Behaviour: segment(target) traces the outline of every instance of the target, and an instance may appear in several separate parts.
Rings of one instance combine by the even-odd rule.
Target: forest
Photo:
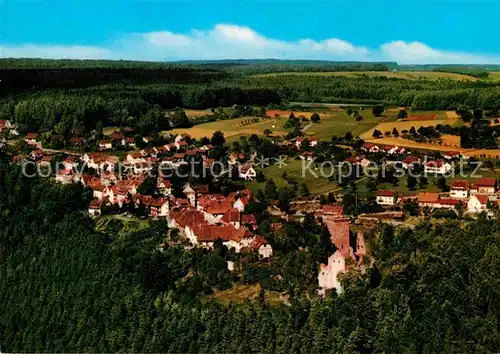
[[[25,125],[25,130],[51,130],[55,125],[72,126],[76,120],[81,123],[87,132],[94,129],[99,122],[104,126],[120,126],[127,125],[133,128],[158,126],[165,130],[165,121],[162,110],[178,108],[205,109],[237,105],[276,106],[286,106],[293,102],[368,102],[409,107],[420,110],[444,110],[471,109],[500,110],[500,82],[481,81],[467,82],[448,80],[415,80],[362,76],[358,78],[298,75],[286,75],[266,77],[250,74],[270,71],[280,71],[279,67],[288,66],[286,72],[300,66],[304,70],[322,70],[324,65],[355,65],[348,70],[385,70],[384,63],[362,65],[354,63],[287,63],[259,62],[167,63],[154,63],[98,61],[76,61],[28,59],[0,59],[0,119],[7,119]]]
[[[247,268],[243,279],[236,280],[226,267],[226,261],[230,255],[222,248],[212,252],[184,249],[174,245],[159,250],[158,246],[168,230],[161,221],[152,223],[143,231],[123,230],[119,223],[99,232],[84,212],[92,193],[78,184],[66,186],[55,185],[49,179],[24,177],[19,166],[9,164],[1,155],[0,178],[0,345],[3,352],[218,352],[311,353],[337,352],[438,353],[451,352],[462,353],[498,351],[500,310],[500,221],[482,218],[470,223],[453,221],[435,225],[425,221],[413,229],[379,226],[371,243],[376,261],[373,270],[366,273],[352,271],[343,278],[343,294],[330,293],[323,300],[314,295],[314,288],[300,287],[315,282],[313,270],[323,258],[322,226],[308,225],[309,235],[292,223],[270,238],[287,291],[291,294],[291,306],[270,304],[263,295],[255,300],[226,306],[202,297],[215,289],[227,289],[234,282],[261,282],[264,294],[275,286],[265,282],[267,271]]]

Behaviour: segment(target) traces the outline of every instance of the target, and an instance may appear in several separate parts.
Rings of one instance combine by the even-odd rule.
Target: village
[[[292,199],[285,209],[279,200],[264,200],[246,187],[245,183],[254,181],[264,166],[259,165],[258,154],[265,153],[254,148],[247,152],[235,151],[226,147],[218,132],[212,138],[194,139],[186,134],[172,135],[164,139],[141,137],[142,150],[137,147],[137,137],[133,138],[131,129],[110,132],[109,139],[96,141],[95,152],[77,152],[84,141],[82,137],[73,137],[68,141],[74,151],[44,149],[40,133],[28,132],[22,142],[29,149],[29,153],[12,153],[12,162],[25,165],[30,162],[39,171],[50,170],[48,175],[61,184],[80,183],[91,190],[93,198],[88,207],[88,215],[95,218],[110,214],[123,213],[158,220],[166,220],[169,228],[178,230],[186,248],[200,247],[212,250],[217,241],[236,253],[256,253],[261,260],[273,258],[273,249],[259,226],[258,219],[249,206],[254,203],[265,204],[271,220],[270,233],[279,230],[289,220],[303,220],[308,213],[328,229],[331,241],[336,250],[320,268],[318,274],[318,293],[323,296],[329,288],[341,292],[341,274],[352,267],[363,270],[373,262],[365,235],[379,222],[399,223],[407,217],[409,203],[418,209],[418,218],[426,218],[436,210],[449,210],[458,215],[476,216],[482,213],[491,218],[498,206],[497,178],[452,179],[446,191],[437,192],[421,191],[401,194],[391,189],[377,189],[374,197],[377,207],[371,212],[353,214],[347,211],[343,203],[344,191],[334,192],[333,201],[324,202],[316,195]],[[401,147],[353,141],[343,153],[346,157],[337,162],[343,166],[348,164],[358,175],[351,173],[347,177],[356,180],[360,171],[374,164],[407,172],[418,171],[425,175],[444,176],[456,170],[455,164],[470,160],[457,152],[448,151],[430,156]],[[274,151],[302,160],[303,164],[314,162],[320,148],[323,152],[326,146],[338,149],[333,143],[323,142],[313,136],[301,136],[291,139],[276,139],[272,141]],[[0,121],[2,131],[17,136],[14,126],[7,121]],[[213,186],[221,180],[228,180],[232,187],[226,191]],[[234,262],[228,262],[228,267],[233,270]],[[185,173],[180,180],[175,174]]]

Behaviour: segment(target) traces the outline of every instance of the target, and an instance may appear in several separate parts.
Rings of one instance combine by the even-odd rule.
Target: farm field
[[[359,136],[365,140],[373,139],[373,133],[375,129],[379,130],[383,134],[387,131],[391,132],[395,128],[400,132],[403,130],[409,130],[413,126],[417,129],[423,126],[435,126],[439,124],[443,124],[444,125],[448,124],[452,126],[457,123],[458,119],[456,118],[451,118],[439,119],[439,116],[438,119],[423,121],[417,121],[387,122],[383,122],[377,125],[371,129],[366,131]],[[416,114],[413,111],[412,114]]]
[[[318,172],[318,178],[316,178],[306,171],[305,177],[302,176],[302,160],[298,160],[288,159],[285,166],[282,168],[276,165],[269,166],[263,169],[262,170],[267,179],[273,179],[278,188],[283,187],[292,186],[282,177],[282,173],[286,172],[288,176],[296,180],[298,184],[305,183],[312,194],[325,194],[338,188],[336,183],[328,180],[327,178],[320,177]],[[263,189],[265,185],[265,182],[261,183],[254,181],[246,182],[246,186],[255,193],[259,189]],[[306,165],[309,163],[305,161]]]
[[[273,135],[285,135],[288,131],[287,129],[283,128],[286,118],[279,118],[263,120],[253,124],[242,126],[242,122],[256,117],[246,117],[242,118],[223,120],[196,125],[190,128],[180,128],[162,132],[163,133],[181,134],[186,133],[190,135],[194,138],[211,137],[215,131],[222,131],[226,138],[234,138],[243,135],[249,135],[254,134],[263,135],[265,129],[270,129]]]
[[[314,76],[327,76],[350,77],[354,78],[367,76],[372,77],[381,77],[405,79],[415,80],[422,79],[436,80],[441,79],[448,79],[460,81],[460,80],[475,81],[479,80],[478,78],[464,74],[443,72],[423,71],[394,72],[378,71],[356,72],[342,72],[292,72],[274,73],[254,75],[260,77],[266,77],[282,75],[291,75]]]

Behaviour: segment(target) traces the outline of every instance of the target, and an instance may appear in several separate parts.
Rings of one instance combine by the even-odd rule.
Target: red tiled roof
[[[468,190],[469,186],[469,182],[465,180],[453,180],[450,185],[450,189],[455,190]]]
[[[26,139],[34,139],[38,138],[40,134],[38,133],[29,133],[26,135]]]
[[[221,219],[221,221],[226,222],[239,222],[240,220],[240,213],[238,209],[232,208],[226,211]]]
[[[89,206],[89,209],[100,209],[103,201],[98,199],[92,199]]]
[[[433,160],[426,163],[425,166],[430,167],[438,167],[438,168],[443,166],[446,162],[442,160]]]
[[[99,140],[99,145],[104,145],[111,144],[112,142],[111,140],[105,139],[103,140]]]
[[[151,203],[151,207],[161,208],[161,207],[167,203],[168,203],[168,199],[166,198],[157,198]]]
[[[79,137],[73,137],[70,139],[70,143],[81,143],[83,142],[83,138]]]
[[[495,187],[496,185],[496,179],[494,178],[481,178],[477,180],[476,179],[475,184],[479,187]]]
[[[437,193],[425,192],[422,192],[418,193],[418,202],[421,203],[435,203],[437,202],[439,198],[439,194]]]
[[[377,191],[377,196],[386,197],[394,197],[396,196],[396,192],[392,190],[381,190]]]
[[[480,203],[484,205],[487,204],[488,200],[489,200],[488,195],[481,194],[478,194],[474,195],[478,200]]]
[[[263,236],[256,236],[256,237],[252,242],[250,246],[252,248],[257,250],[263,245],[269,244],[268,243]]]
[[[438,204],[447,205],[456,205],[460,204],[460,200],[448,198],[439,198],[437,202]]]
[[[415,162],[420,162],[420,158],[416,156],[408,156],[403,159],[404,164],[405,163],[408,164],[417,163]]]
[[[242,215],[242,223],[247,224],[256,225],[257,223],[256,216],[253,214],[246,214]]]

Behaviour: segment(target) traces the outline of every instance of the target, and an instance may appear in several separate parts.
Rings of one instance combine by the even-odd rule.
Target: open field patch
[[[419,129],[420,127],[435,126],[439,124],[443,124],[444,125],[448,124],[452,126],[456,123],[458,119],[444,119],[440,120],[436,118],[435,120],[423,121],[416,121],[388,122],[384,122],[377,125],[373,128],[361,134],[360,137],[365,140],[369,139],[373,139],[373,133],[375,129],[379,130],[383,134],[388,131],[392,132],[395,127],[401,134],[401,130],[410,130],[412,126],[416,128],[414,129]]]
[[[265,130],[268,129],[272,131],[272,135],[284,135],[289,131],[283,127],[285,119],[272,119],[262,120],[256,123],[244,125],[244,122],[255,117],[244,118],[239,118],[205,123],[197,125],[190,128],[180,128],[162,132],[164,133],[181,134],[187,133],[195,138],[211,137],[215,131],[222,131],[226,138],[235,136],[256,134],[263,135]]]
[[[233,286],[233,287],[224,291],[215,290],[213,294],[206,296],[206,298],[217,301],[227,306],[232,303],[237,304],[241,304],[248,300],[256,300],[258,299],[261,288],[259,284],[253,285],[247,285],[239,284]],[[264,298],[267,303],[271,305],[279,305],[284,303],[280,296],[280,292],[270,291],[264,291]]]
[[[458,114],[454,111],[446,111],[445,113],[447,118],[452,119],[459,119],[459,118]]]
[[[184,111],[189,118],[197,118],[202,116],[211,115],[212,113],[210,109],[201,110],[189,109],[185,109]]]
[[[406,72],[402,71],[398,72],[380,71],[348,72],[350,71],[342,72],[338,72],[292,72],[274,73],[254,75],[260,77],[266,77],[288,75],[315,76],[350,77],[354,78],[365,77],[380,77],[404,79],[416,80],[421,79],[435,80],[442,79],[447,79],[461,81],[461,80],[472,81],[480,80],[478,78],[464,74],[443,72],[423,71],[416,71]],[[499,75],[498,79],[500,79]]]
[[[306,169],[309,164],[309,161],[304,162],[301,160],[292,159],[288,158],[284,166],[281,167],[274,165],[261,169],[267,179],[273,179],[278,188],[281,187],[287,187],[291,188],[292,186],[283,176],[283,172],[285,172],[288,180],[291,178],[295,180],[299,184],[305,183],[312,194],[326,194],[338,188],[336,183],[324,177],[311,165],[310,169],[316,173],[317,177],[311,174],[309,170]],[[256,181],[245,182],[246,186],[255,193],[259,189],[263,189],[266,182],[260,183]]]

